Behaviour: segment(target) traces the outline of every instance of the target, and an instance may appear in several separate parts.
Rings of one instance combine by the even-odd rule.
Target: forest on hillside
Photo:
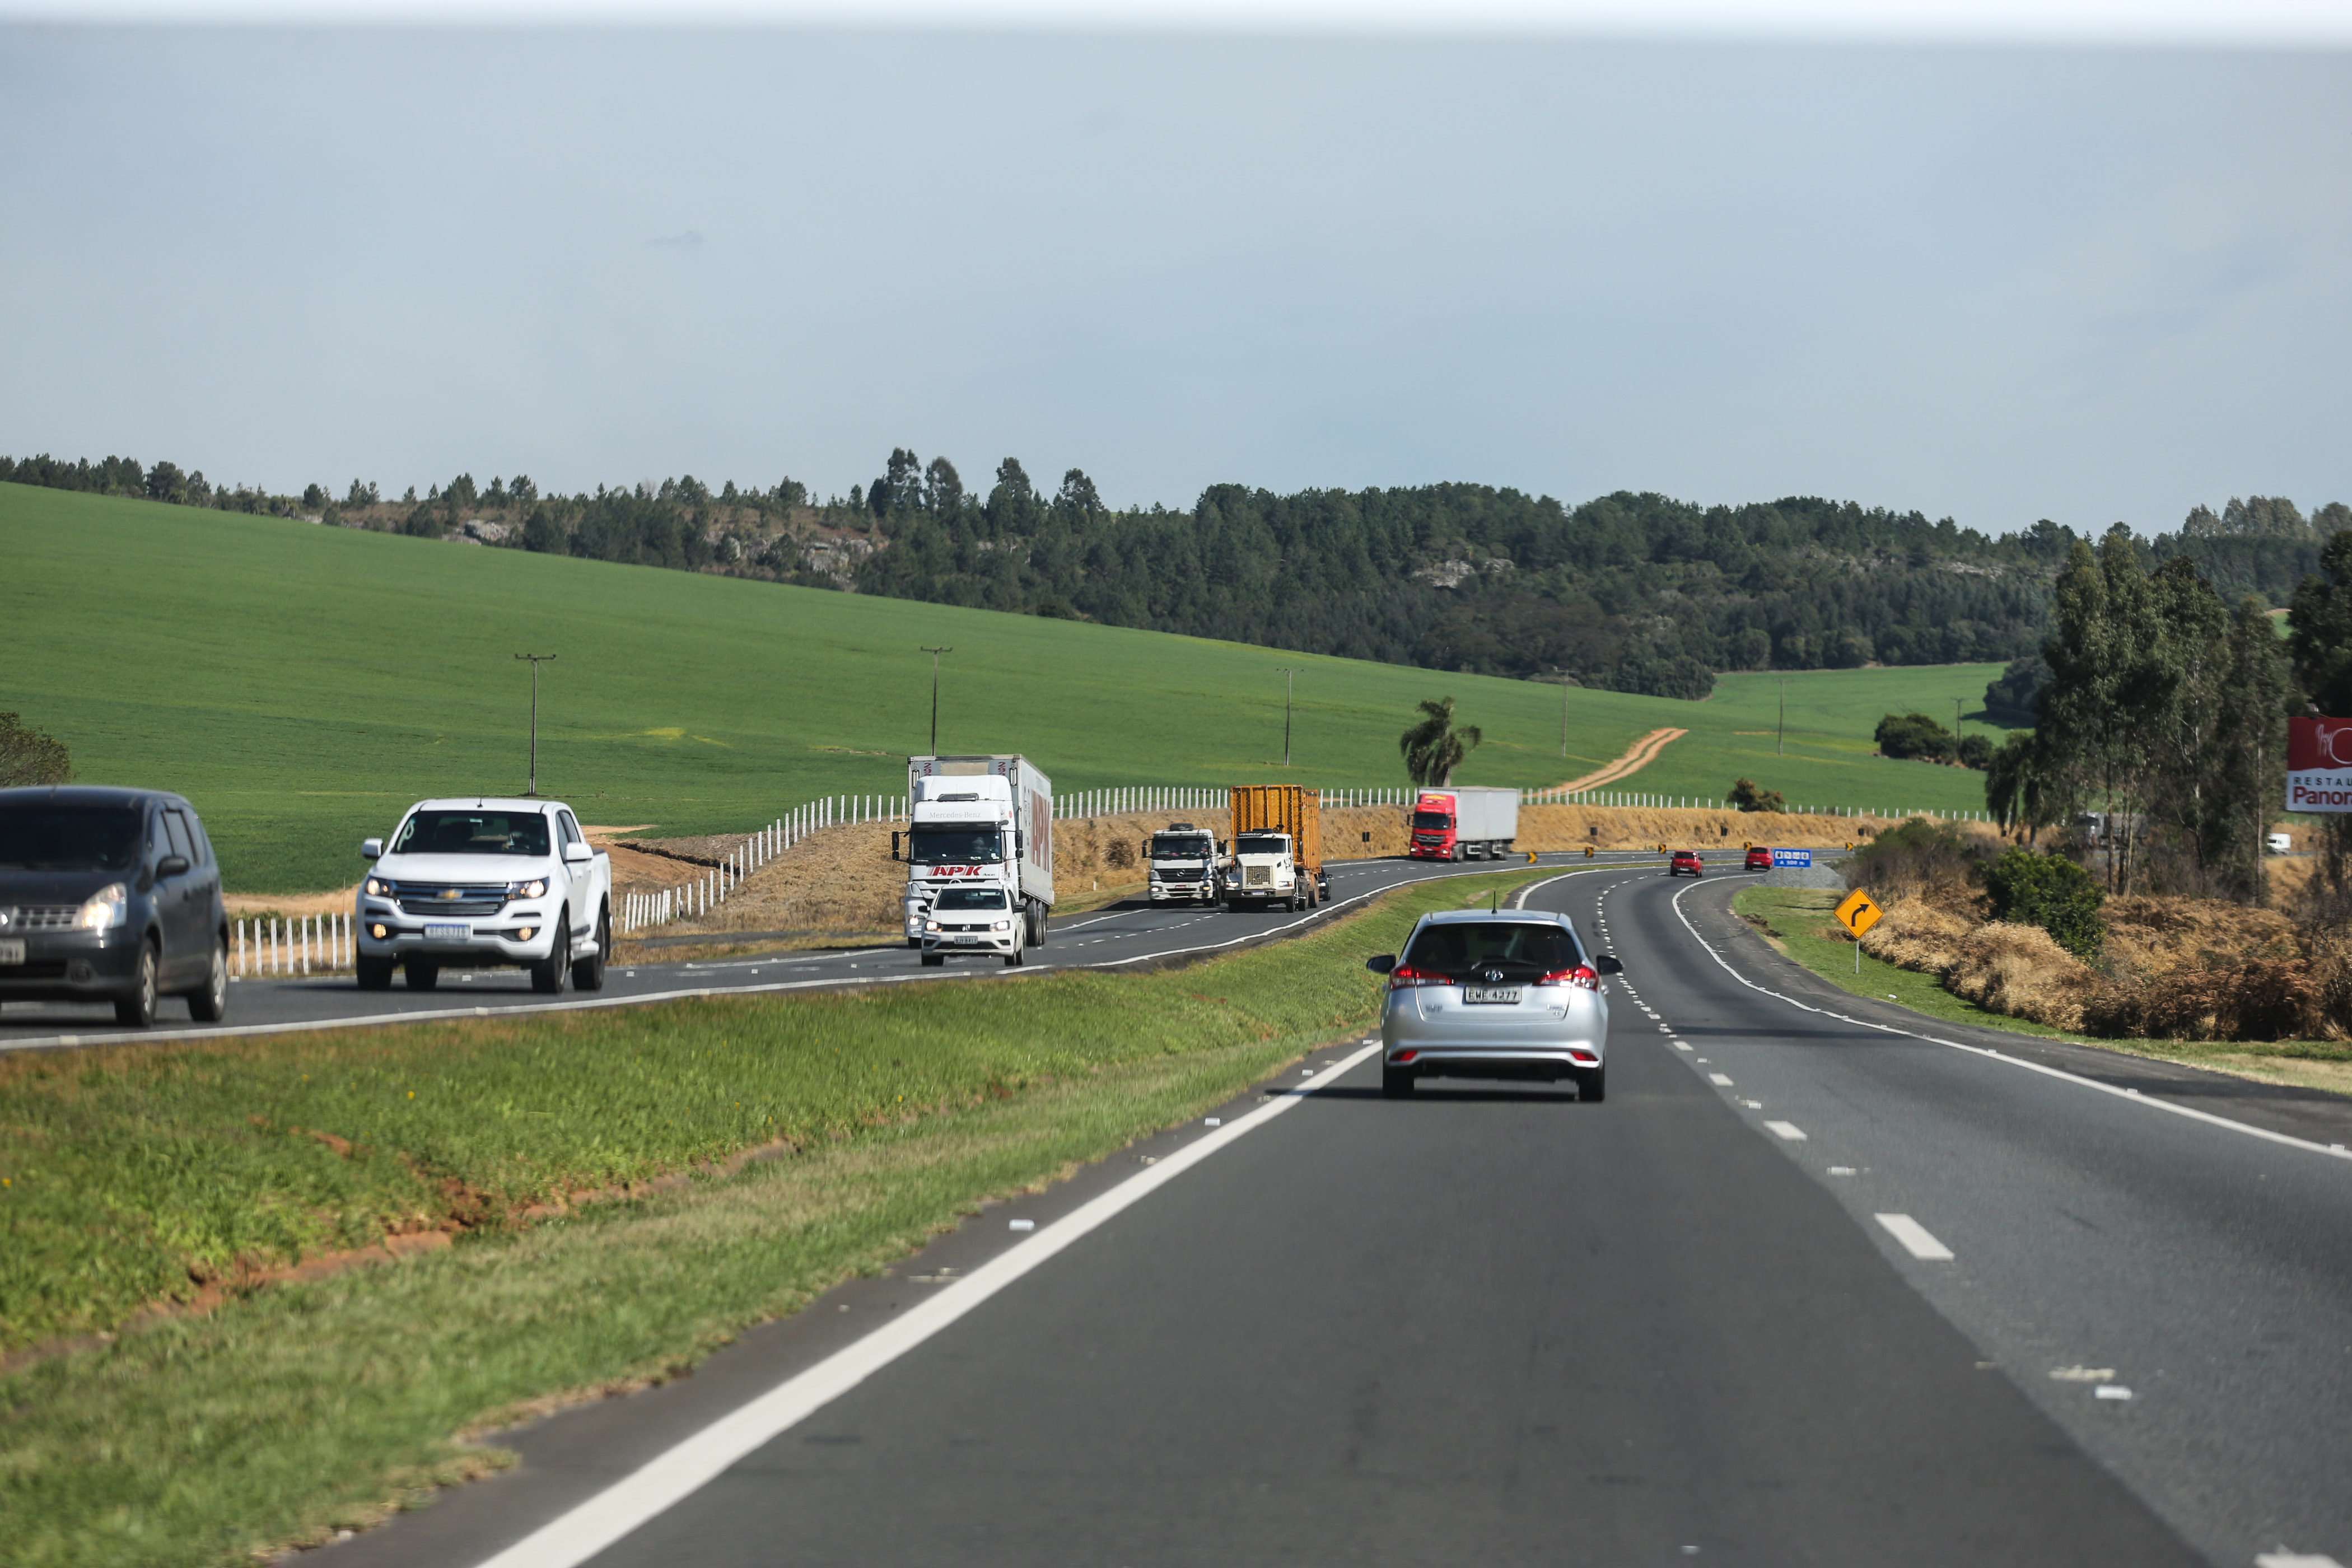
[[[2080,535],[2050,521],[1997,536],[1920,514],[1808,497],[1713,507],[1622,491],[1576,504],[1472,483],[1280,494],[1232,483],[1209,487],[1189,510],[1107,508],[1088,477],[1074,468],[1048,492],[1007,458],[984,493],[968,489],[952,462],[898,448],[873,483],[820,502],[799,481],[714,490],[691,477],[573,495],[544,494],[525,476],[478,485],[469,474],[393,501],[356,479],[341,497],[315,483],[299,499],[215,486],[171,463],[0,458],[0,479],[278,515],[491,545],[804,584],[945,604],[1075,618],[1332,655],[1692,699],[1706,696],[1717,671],[2010,660],[2036,654],[2050,633],[2051,586]],[[2147,570],[2185,557],[2224,595],[2284,605],[2352,512],[2334,502],[2307,518],[2288,500],[2257,496],[2189,511],[2180,530],[2131,543]]]

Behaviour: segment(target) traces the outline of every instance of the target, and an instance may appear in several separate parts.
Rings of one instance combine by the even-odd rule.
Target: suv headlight
[[[394,896],[394,885],[389,879],[370,876],[363,881],[363,890],[368,896],[390,898]]]
[[[508,900],[538,898],[546,894],[548,884],[544,879],[535,879],[528,881],[509,882],[505,894]]]
[[[924,929],[929,931],[938,931],[941,930],[940,922],[935,920],[925,921]]]
[[[1011,922],[1007,920],[1001,920],[994,922],[992,929],[999,931],[1009,931]]]
[[[127,918],[127,889],[124,884],[117,883],[109,886],[93,894],[81,906],[76,918],[76,929],[93,931],[111,930],[124,925]]]

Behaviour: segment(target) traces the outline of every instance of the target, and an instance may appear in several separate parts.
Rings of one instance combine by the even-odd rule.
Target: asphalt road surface
[[[703,962],[652,962],[612,968],[602,992],[550,997],[534,993],[520,969],[443,970],[438,990],[411,993],[397,977],[388,992],[362,993],[352,976],[239,979],[231,984],[228,1020],[218,1026],[196,1026],[179,997],[161,1001],[157,1027],[125,1031],[114,1020],[111,1005],[16,1002],[0,1005],[0,1050],[227,1036],[326,1024],[372,1024],[427,1017],[469,1016],[480,1012],[630,1005],[697,994],[830,989],[922,980],[997,978],[1055,969],[1119,967],[1196,954],[1295,932],[1357,907],[1364,898],[1403,883],[1440,876],[1482,875],[1525,865],[1525,856],[1509,862],[1411,862],[1399,859],[1329,863],[1330,901],[1310,913],[1134,904],[1053,921],[1044,947],[1033,950],[1022,969],[1008,969],[996,955],[951,956],[940,969],[923,969],[917,952],[899,943],[850,950],[808,951]],[[1610,853],[1595,858],[1600,865],[1659,864],[1655,854]],[[1567,864],[1570,857],[1550,854],[1543,863]]]
[[[1737,877],[1672,883],[1648,867],[1573,872],[1533,892],[1619,952],[1607,1102],[1538,1087],[1436,1084],[1388,1102],[1361,1045],[1337,1046],[1222,1110],[966,1225],[882,1278],[852,1282],[658,1391],[574,1410],[506,1436],[521,1466],[326,1552],[328,1563],[628,1568],[800,1564],[1654,1563],[2315,1567],[2352,1555],[2352,1159],[2346,1102],[1876,1011],[1790,968],[1724,912]]]

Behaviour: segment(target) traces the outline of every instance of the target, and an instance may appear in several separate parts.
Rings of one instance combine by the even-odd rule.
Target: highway
[[[1218,1111],[969,1223],[879,1278],[853,1281],[658,1390],[570,1411],[500,1437],[520,1467],[324,1552],[333,1567],[1095,1563],[2014,1564],[2320,1568],[2352,1557],[2352,1104],[2020,1037],[1946,1027],[1844,995],[1790,968],[1727,913],[1738,876],[1672,883],[1649,865],[1571,871],[1529,892],[1531,905],[1568,910],[1627,966],[1612,991],[1611,1097],[1586,1106],[1567,1088],[1427,1084],[1409,1101],[1383,1100],[1364,1044],[1340,1042]]]
[[[192,1039],[334,1025],[367,1025],[478,1014],[638,1005],[691,995],[839,989],[938,979],[1003,979],[1071,968],[1117,968],[1180,959],[1293,933],[1360,906],[1363,900],[1402,883],[1434,877],[1489,874],[1524,865],[1524,857],[1511,862],[1412,862],[1397,859],[1328,863],[1330,900],[1313,912],[1248,911],[1129,903],[1051,921],[1045,947],[1032,950],[1024,965],[1013,969],[994,956],[951,957],[939,969],[923,969],[917,952],[899,943],[855,949],[788,952],[696,962],[646,962],[613,967],[602,992],[547,997],[535,993],[520,969],[444,970],[437,990],[411,993],[397,976],[388,992],[362,993],[351,975],[239,979],[231,984],[228,1018],[217,1026],[191,1022],[184,1000],[163,998],[155,1028],[121,1029],[110,1005],[16,1002],[0,1005],[0,1051]],[[1595,858],[1600,864],[1655,866],[1660,858],[1653,853],[1609,852]],[[1542,862],[1566,864],[1570,857],[1549,854]]]

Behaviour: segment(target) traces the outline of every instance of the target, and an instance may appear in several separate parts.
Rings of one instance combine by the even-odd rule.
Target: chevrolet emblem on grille
[[[462,897],[462,889],[456,888],[446,888],[438,892],[438,896],[441,900],[454,900]]]

